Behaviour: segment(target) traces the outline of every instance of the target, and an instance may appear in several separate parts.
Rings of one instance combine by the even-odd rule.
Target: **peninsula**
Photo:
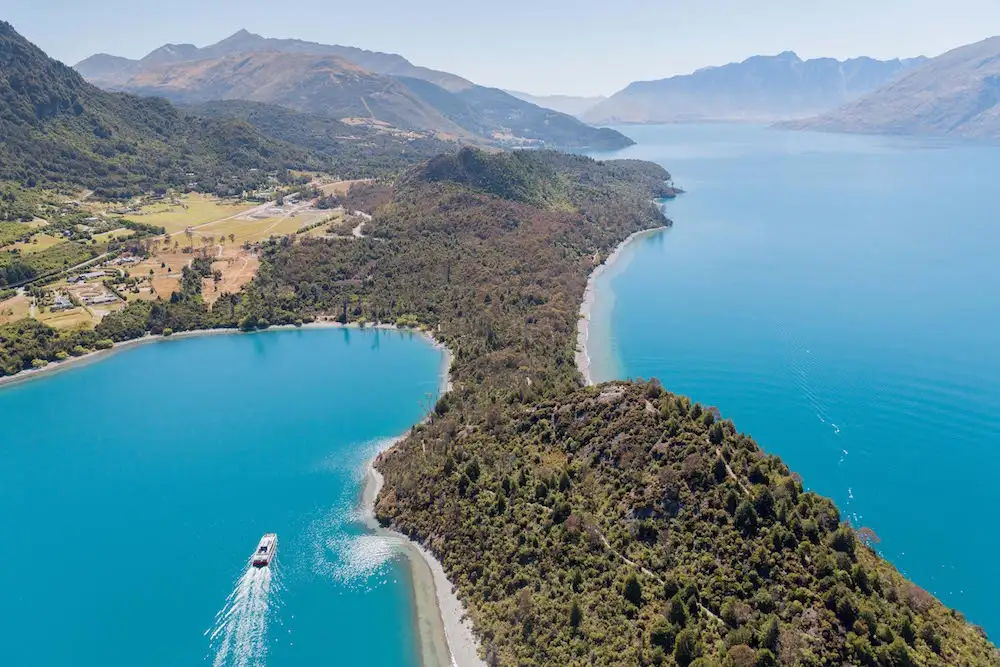
[[[656,381],[613,382],[587,388],[575,363],[579,314],[590,273],[631,234],[669,224],[655,200],[674,194],[667,171],[646,161],[592,159],[550,151],[488,152],[466,147],[415,164],[396,162],[398,177],[354,183],[332,196],[304,190],[295,198],[334,198],[342,211],[363,219],[363,232],[310,234],[310,228],[245,239],[247,274],[217,293],[209,243],[197,251],[191,243],[183,269],[163,276],[174,288],[132,299],[91,327],[58,331],[30,317],[0,327],[0,365],[5,375],[144,336],[215,328],[255,330],[331,317],[343,324],[385,323],[424,330],[452,352],[451,389],[376,465],[385,482],[373,507],[378,523],[409,537],[436,558],[465,610],[486,665],[1000,665],[996,649],[982,633],[879,557],[873,531],[843,523],[832,501],[805,490],[801,479],[715,411],[670,393]],[[103,121],[116,140],[85,154],[86,180],[70,164],[15,184],[37,195],[37,184],[84,186],[112,164],[119,178],[106,197],[184,177],[187,166],[216,174],[221,186],[238,176],[257,182],[281,159],[314,164],[315,152],[267,137],[244,121],[197,121],[163,102],[102,93],[41,53],[0,23],[2,76],[11,62],[37,74],[29,90],[12,78],[16,104],[0,108],[2,128],[28,149],[56,150],[86,133],[79,119]],[[210,133],[194,157],[169,141],[156,117],[193,136]],[[227,130],[259,147],[238,170],[227,158]],[[132,154],[155,156],[164,173],[133,173],[146,163]],[[52,107],[21,103],[30,96],[60,101]],[[31,170],[30,153],[19,164]]]

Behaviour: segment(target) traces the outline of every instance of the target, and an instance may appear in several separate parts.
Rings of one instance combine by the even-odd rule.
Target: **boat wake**
[[[278,594],[280,588],[272,570],[276,566],[276,562],[270,567],[257,568],[249,564],[247,569],[237,581],[223,608],[216,615],[214,626],[208,631],[214,656],[213,667],[264,667],[267,651],[267,635],[269,619],[279,605]]]

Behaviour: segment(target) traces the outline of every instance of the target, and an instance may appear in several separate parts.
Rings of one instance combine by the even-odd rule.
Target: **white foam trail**
[[[247,569],[237,581],[223,608],[216,615],[215,624],[211,630],[210,639],[215,655],[213,667],[264,667],[267,651],[267,633],[269,617],[278,604],[277,593],[278,589],[272,569],[277,566],[277,561],[273,561],[270,567],[256,568],[248,564]]]

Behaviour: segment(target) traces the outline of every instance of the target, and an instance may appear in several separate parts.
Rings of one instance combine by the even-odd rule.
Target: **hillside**
[[[238,192],[286,168],[322,168],[323,162],[312,153],[263,136],[249,124],[232,119],[195,119],[187,117],[164,100],[106,93],[85,82],[77,72],[48,57],[6,23],[0,22],[0,136],[0,181],[12,181],[28,186],[61,186],[91,189],[103,197],[123,197],[160,187],[181,186],[196,180],[200,189]]]
[[[742,62],[706,68],[693,73],[654,81],[636,82],[585,112],[582,117],[585,121],[597,124],[705,121],[763,121],[808,116],[832,109],[875,89],[921,61],[923,59],[882,61],[866,58],[839,61],[829,58],[803,60],[794,53],[787,52],[774,56],[754,56]]]
[[[513,96],[541,107],[578,117],[582,116],[586,111],[607,99],[602,96],[594,96],[590,97],[563,95],[534,95],[522,92],[509,90],[505,91]]]
[[[796,122],[788,127],[839,132],[940,135],[993,139],[1000,138],[1000,36],[958,48],[931,60],[901,78],[850,104],[819,117]]]
[[[279,106],[253,102],[234,100],[181,106],[182,111],[192,116],[210,118],[234,118],[248,123],[264,134],[320,155],[329,160],[329,170],[344,178],[394,177],[407,167],[453,149],[455,144],[428,137],[357,125],[348,125],[326,115],[305,113]]]
[[[266,51],[227,56],[217,60],[198,60],[153,66],[136,73],[120,87],[136,94],[161,96],[177,103],[194,103],[218,100],[243,100],[274,104],[309,113],[323,113],[336,118],[373,118],[399,128],[424,130],[456,137],[472,137],[463,128],[451,121],[396,79],[372,73],[338,57]]]
[[[77,70],[93,83],[106,89],[162,95],[176,101],[191,102],[224,99],[245,99],[287,106],[302,111],[327,113],[338,118],[371,118],[399,128],[437,133],[474,142],[508,146],[543,146],[573,150],[591,149],[612,150],[630,145],[631,141],[616,131],[595,129],[566,114],[536,106],[497,89],[478,86],[458,76],[413,65],[402,56],[290,39],[268,39],[242,30],[219,43],[201,48],[190,45],[165,45],[136,61],[100,54],[78,63]],[[252,72],[246,63],[260,69]]]

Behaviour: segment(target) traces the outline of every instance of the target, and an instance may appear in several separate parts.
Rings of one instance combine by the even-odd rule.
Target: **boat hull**
[[[268,567],[271,563],[276,553],[277,542],[277,538],[276,534],[270,533],[265,535],[260,541],[256,550],[252,558],[252,566],[255,568],[261,568]]]

